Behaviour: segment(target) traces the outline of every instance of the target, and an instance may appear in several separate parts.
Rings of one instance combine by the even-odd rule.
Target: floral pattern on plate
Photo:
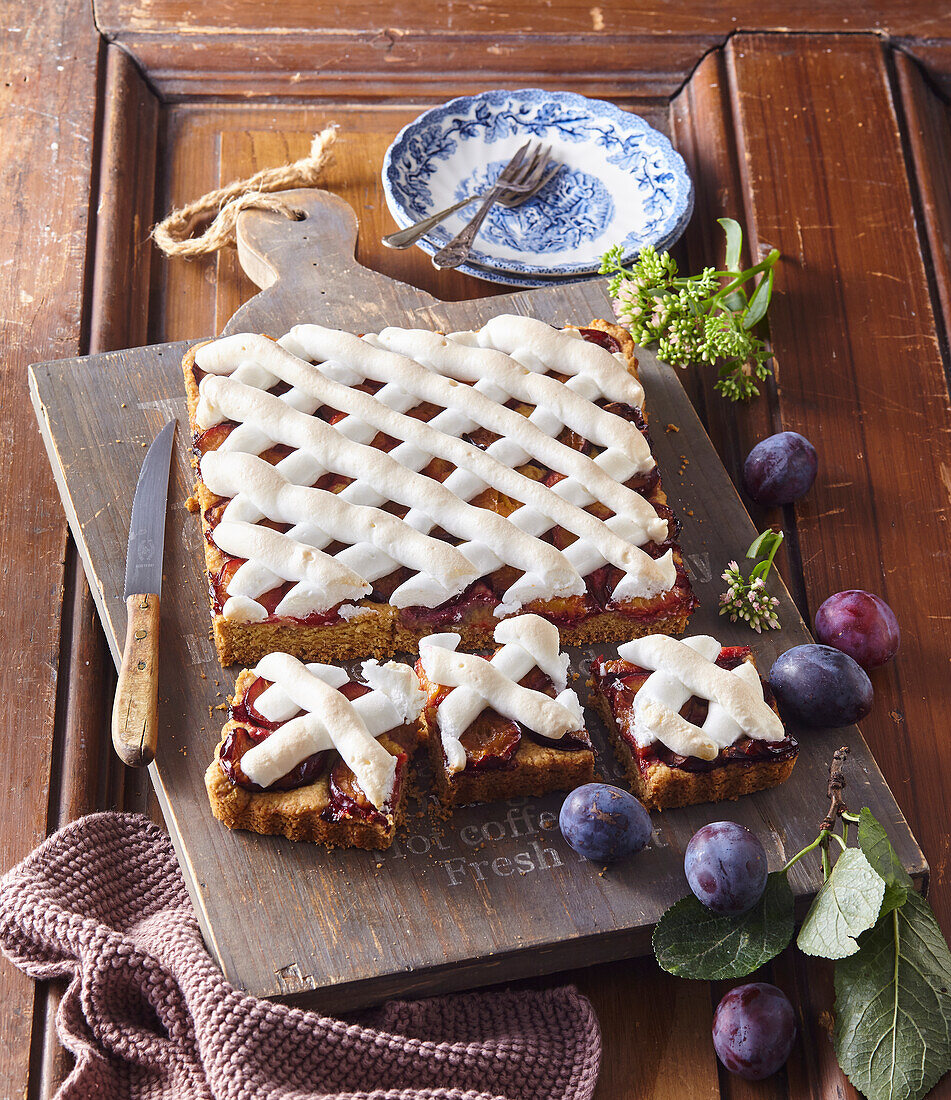
[[[392,214],[401,227],[412,224],[434,211],[484,189],[528,138],[552,145],[552,156],[566,166],[537,196],[517,208],[494,207],[484,225],[466,267],[473,274],[497,273],[495,281],[507,281],[505,274],[520,276],[517,282],[596,274],[603,251],[620,242],[630,258],[648,244],[667,248],[682,232],[693,208],[693,187],[683,162],[666,137],[637,116],[604,102],[573,94],[532,89],[516,92],[496,91],[456,99],[421,116],[399,133],[384,160],[383,183]],[[419,243],[431,255],[458,232],[475,211],[474,203],[455,214]]]

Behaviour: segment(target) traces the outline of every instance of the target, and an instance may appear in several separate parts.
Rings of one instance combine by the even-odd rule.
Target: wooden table
[[[876,705],[863,730],[932,865],[931,898],[946,934],[951,934],[949,677],[951,452],[947,328],[951,313],[951,113],[951,12],[928,0],[873,5],[821,0],[800,16],[778,0],[738,0],[730,5],[688,0],[663,8],[634,2],[452,3],[337,4],[224,0],[211,8],[178,0],[98,0],[6,0],[0,58],[1,325],[2,329],[0,521],[0,712],[5,751],[0,756],[0,867],[10,866],[60,824],[99,807],[151,809],[147,783],[111,760],[106,724],[114,676],[34,424],[24,370],[30,361],[151,341],[212,335],[253,290],[229,253],[201,263],[167,262],[150,249],[148,227],[166,210],[235,177],[300,156],[313,132],[335,119],[342,127],[329,186],[350,200],[361,221],[360,260],[448,299],[493,291],[458,274],[437,273],[421,252],[384,253],[377,239],[390,226],[377,177],[382,154],[396,130],[426,105],[484,87],[537,85],[608,97],[671,135],[695,175],[698,210],[678,252],[691,269],[720,259],[716,216],[735,215],[747,226],[751,256],[776,245],[784,255],[771,316],[777,376],[764,398],[740,410],[713,394],[710,371],[689,371],[685,382],[729,469],[735,474],[751,442],[781,427],[803,431],[820,449],[823,476],[797,508],[756,517],[785,523],[788,549],[781,567],[806,617],[828,593],[851,586],[879,591],[899,612],[904,642],[897,662],[874,675]],[[594,1001],[605,1031],[601,1097],[854,1097],[835,1064],[828,1037],[832,997],[829,971],[788,951],[770,970],[800,1008],[802,1037],[784,1074],[756,1087],[719,1073],[707,1032],[720,988],[670,979],[645,960],[569,974]],[[52,1024],[60,989],[34,985],[4,962],[0,969],[0,1097],[48,1097],[68,1070]],[[934,1093],[951,1098],[951,1081]]]

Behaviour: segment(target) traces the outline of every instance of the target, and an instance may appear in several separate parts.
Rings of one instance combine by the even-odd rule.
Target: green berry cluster
[[[647,246],[630,267],[623,266],[623,249],[619,246],[611,249],[602,257],[601,274],[612,274],[609,289],[618,319],[629,328],[636,343],[645,347],[656,344],[659,357],[672,365],[684,367],[692,363],[718,364],[717,391],[736,402],[758,395],[757,380],[763,381],[770,373],[767,364],[770,354],[763,340],[754,335],[753,328],[764,317],[772,292],[773,268],[780,254],[773,249],[764,261],[744,271],[737,271],[743,231],[733,219],[720,219],[727,236],[727,270],[721,271],[708,267],[696,276],[679,277],[677,265],[668,252],[658,253],[653,246]],[[762,276],[748,298],[742,286],[757,275]]]

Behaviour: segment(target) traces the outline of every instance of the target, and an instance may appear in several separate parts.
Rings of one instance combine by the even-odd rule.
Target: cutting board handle
[[[289,206],[305,215],[296,220],[278,213],[250,208],[239,215],[236,232],[239,259],[246,273],[262,290],[235,313],[221,334],[259,332],[278,337],[295,324],[318,321],[359,333],[373,332],[394,324],[451,331],[469,324],[476,327],[496,313],[517,313],[538,318],[556,325],[612,316],[605,280],[560,284],[463,302],[442,302],[426,292],[364,267],[354,258],[359,223],[348,202],[324,190],[298,189],[281,193]]]
[[[365,319],[364,332],[393,324],[393,297],[409,310],[426,309],[438,301],[432,295],[361,266],[354,257],[359,223],[348,202],[324,190],[298,189],[281,193],[289,206],[304,215],[297,219],[253,208],[240,213],[235,234],[239,260],[245,272],[263,291],[235,312],[222,334],[255,331],[273,334],[274,320],[281,317],[281,332],[286,331],[285,319],[294,316],[301,321],[338,314],[342,308]]]

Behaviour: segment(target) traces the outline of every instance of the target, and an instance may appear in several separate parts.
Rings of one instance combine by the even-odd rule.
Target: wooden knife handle
[[[112,718],[112,738],[117,755],[130,767],[141,767],[150,764],[155,756],[157,745],[157,705],[160,598],[155,594],[137,594],[127,597],[128,625],[122,662],[120,668]]]

